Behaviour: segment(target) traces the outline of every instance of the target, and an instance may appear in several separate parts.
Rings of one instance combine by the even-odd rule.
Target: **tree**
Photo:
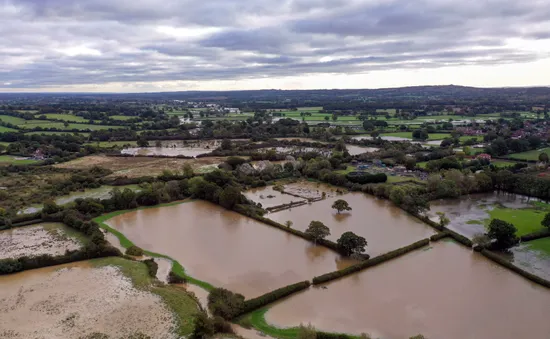
[[[370,134],[373,139],[377,138],[380,134],[380,132],[376,130],[374,132],[373,130]]]
[[[69,127],[69,123],[66,121],[62,124],[64,124],[64,127]]]
[[[231,150],[232,148],[231,140],[229,139],[223,139],[221,143],[221,149],[224,150]]]
[[[231,320],[232,319],[241,312],[244,306],[244,296],[240,294],[234,293],[226,289],[220,288],[215,288],[209,293],[208,298],[208,308],[213,315],[222,317],[227,320]]]
[[[297,339],[316,339],[317,337],[317,333],[314,327],[310,324],[308,326],[300,325],[297,336]]]
[[[211,337],[215,334],[215,330],[213,325],[211,321],[208,317],[205,312],[199,312],[195,314],[193,323],[194,327],[193,333],[191,335],[191,339],[202,339]]]
[[[314,240],[315,245],[317,241],[325,238],[330,235],[330,229],[321,222],[319,221],[311,221],[311,222],[305,232],[306,234],[310,236],[314,239]]]
[[[514,245],[516,241],[516,238],[515,234],[517,230],[514,225],[505,221],[498,219],[493,219],[489,225],[489,230],[487,234],[489,238],[496,240],[498,247],[503,249],[508,248]]]
[[[363,126],[364,130],[369,131],[373,130],[375,126],[374,125],[371,121],[369,121],[365,120],[364,122],[363,120]]]
[[[328,115],[324,117],[324,120],[329,121],[330,119],[330,118]]]
[[[450,219],[447,217],[446,216],[444,212],[436,212],[436,215],[437,213],[439,219],[439,223],[441,227],[445,227],[450,223]]]
[[[224,207],[228,209],[233,209],[235,205],[239,204],[240,203],[241,193],[239,189],[233,186],[232,186],[227,185],[222,191],[219,196],[219,204]]]
[[[548,154],[543,152],[544,153],[540,153],[538,158],[540,162],[548,163],[549,159],[549,158]]]
[[[287,228],[291,228],[293,224],[293,222],[289,220],[288,219],[285,223],[285,225]]]
[[[424,129],[417,129],[412,133],[413,139],[425,140],[428,139],[428,134],[426,130]]]
[[[148,147],[149,145],[148,141],[146,139],[142,138],[141,138],[137,140],[137,145],[140,147]]]
[[[353,209],[349,206],[348,202],[342,199],[339,199],[335,201],[331,207],[331,208],[336,209],[338,214],[342,211],[350,211]]]
[[[365,248],[367,245],[366,239],[353,233],[349,231],[342,234],[341,236],[337,241],[338,247],[348,256],[357,253],[357,254],[365,252]]]
[[[550,229],[550,213],[547,213],[541,223],[542,225],[543,226]]]
[[[414,170],[414,169],[416,166],[416,159],[412,157],[407,157],[405,161],[405,166],[407,170]]]

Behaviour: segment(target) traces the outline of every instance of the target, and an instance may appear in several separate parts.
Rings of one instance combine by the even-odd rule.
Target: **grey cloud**
[[[550,37],[544,27],[550,27],[550,17],[540,14],[549,12],[540,1],[532,0],[519,3],[508,0],[471,1],[431,0],[411,3],[400,0],[385,1],[347,0],[288,0],[277,2],[262,0],[236,0],[186,1],[166,0],[160,4],[155,0],[21,0],[9,2],[0,0],[0,13],[4,14],[0,26],[0,57],[4,62],[0,72],[0,87],[26,88],[116,82],[128,83],[185,80],[197,81],[294,76],[303,74],[362,73],[378,70],[444,67],[450,65],[482,65],[532,61],[549,56],[543,52],[506,47],[506,38],[525,39],[544,45]],[[185,29],[216,28],[216,33],[197,36],[165,34],[158,30],[158,26],[174,26],[185,33]]]

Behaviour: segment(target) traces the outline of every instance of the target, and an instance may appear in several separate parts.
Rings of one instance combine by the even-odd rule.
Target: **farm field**
[[[534,150],[518,153],[514,153],[507,156],[514,159],[523,160],[527,160],[538,161],[538,158],[541,153],[546,153],[550,155],[550,148],[542,148],[544,149]]]
[[[44,114],[48,119],[65,120],[63,121],[74,122],[82,122],[84,123],[89,121],[89,120],[82,117],[70,114]]]
[[[38,163],[39,162],[38,160],[22,158],[16,156],[6,155],[0,155],[0,164],[4,164],[23,165]]]
[[[110,119],[116,120],[120,120],[123,121],[133,119],[137,117],[132,116],[116,115],[112,115],[114,116],[110,116]],[[170,114],[171,114],[171,112],[167,113]]]
[[[26,120],[22,118],[8,115],[0,115],[0,119],[2,122],[18,125],[22,124],[26,122]]]
[[[45,128],[43,129],[50,128],[55,128],[69,131],[74,129],[83,131],[88,130],[94,131],[96,130],[119,129],[126,128],[122,126],[94,125],[96,124],[83,124],[69,123],[68,126],[65,126],[64,123],[58,122],[51,122],[42,120],[40,124],[27,124],[19,126],[25,129],[32,129],[38,127]]]
[[[58,131],[34,131],[32,132],[27,132],[23,134],[28,135],[64,135],[66,134],[84,136],[82,137],[87,137],[91,134],[88,132],[78,132]]]
[[[0,126],[0,133],[11,132],[17,132],[17,130],[15,129],[3,126]]]
[[[391,133],[382,133],[381,136],[395,137],[413,139],[412,134],[412,132],[393,132]],[[428,135],[428,140],[438,140],[450,137],[450,134],[444,133],[431,133],[429,134]]]

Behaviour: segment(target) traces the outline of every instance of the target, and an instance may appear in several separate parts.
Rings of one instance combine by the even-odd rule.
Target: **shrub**
[[[226,289],[220,288],[216,288],[210,292],[208,296],[208,308],[213,315],[222,317],[223,319],[230,320],[240,314],[244,308],[244,301],[245,299],[243,295],[236,293],[234,293]]]
[[[437,241],[441,239],[445,238],[449,236],[449,233],[447,232],[442,232],[435,234],[430,237],[430,241]]]
[[[144,253],[142,249],[134,245],[132,245],[127,249],[125,253],[128,255],[135,256],[143,256]]]
[[[156,276],[158,269],[158,265],[155,261],[153,258],[144,260],[143,261],[147,267],[149,275],[154,278]]]
[[[178,284],[187,283],[187,282],[186,278],[179,275],[172,270],[171,270],[168,275],[168,283],[173,284]]]

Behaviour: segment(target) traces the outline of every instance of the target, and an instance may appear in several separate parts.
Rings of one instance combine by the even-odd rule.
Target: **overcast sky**
[[[0,0],[0,91],[105,91],[127,92],[188,90],[350,88],[369,88],[445,84],[491,87],[513,86],[550,85],[550,0],[199,0]]]

